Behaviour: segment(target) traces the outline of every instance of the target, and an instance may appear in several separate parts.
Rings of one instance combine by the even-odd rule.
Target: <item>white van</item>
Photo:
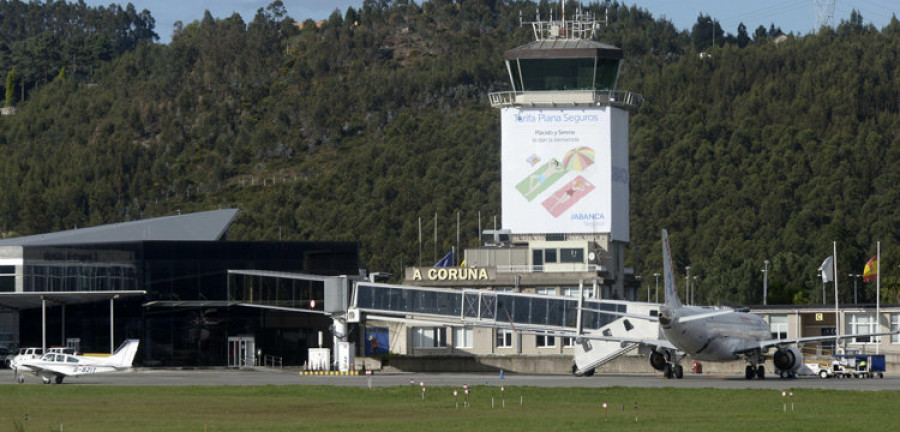
[[[21,361],[40,358],[43,354],[43,349],[39,347],[26,347],[24,348],[20,348],[18,354],[11,361],[9,366],[11,369],[15,369],[17,364]]]

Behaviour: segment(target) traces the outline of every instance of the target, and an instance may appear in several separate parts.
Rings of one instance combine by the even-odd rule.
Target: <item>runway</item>
[[[823,379],[816,377],[802,377],[797,379],[785,380],[773,377],[762,380],[745,380],[742,375],[718,376],[691,374],[680,380],[668,380],[659,375],[637,374],[598,374],[592,377],[576,377],[569,375],[504,374],[502,380],[498,374],[466,373],[374,373],[369,377],[364,375],[354,376],[302,376],[294,370],[251,369],[239,370],[222,368],[189,370],[183,369],[150,369],[142,368],[126,372],[90,375],[66,378],[63,385],[165,386],[325,385],[367,387],[424,385],[454,387],[486,385],[493,386],[574,387],[594,388],[615,387],[662,388],[666,387],[679,388],[759,389],[779,390],[790,389],[821,389],[863,391],[900,390],[900,377],[888,376],[882,379]],[[14,371],[4,368],[0,373],[0,385],[16,385]],[[28,376],[24,385],[43,385],[39,379]]]

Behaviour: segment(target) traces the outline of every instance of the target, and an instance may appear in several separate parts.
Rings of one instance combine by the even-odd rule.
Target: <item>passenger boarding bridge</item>
[[[355,281],[347,277],[327,277],[304,274],[260,271],[230,270],[229,275],[229,300],[240,306],[282,310],[290,309],[302,313],[325,314],[333,320],[334,364],[344,371],[353,363],[353,348],[348,341],[348,324],[370,321],[404,323],[410,326],[425,325],[436,327],[497,328],[521,333],[563,337],[575,337],[574,356],[579,372],[587,372],[635,348],[636,344],[623,344],[592,339],[578,339],[577,335],[587,333],[615,337],[628,335],[637,338],[658,339],[658,323],[635,316],[656,316],[657,304],[508,292],[479,289],[437,288]]]
[[[634,338],[659,339],[658,323],[635,316],[656,316],[659,308],[656,304],[543,295],[471,289],[430,288],[363,282],[356,282],[347,316],[348,322],[360,322],[366,319],[377,321],[393,321],[451,326],[501,328],[523,333],[564,337],[575,337],[574,355],[578,373],[592,373],[593,369],[635,348],[637,344],[626,344],[576,337],[580,334],[600,334],[610,337],[630,336]]]

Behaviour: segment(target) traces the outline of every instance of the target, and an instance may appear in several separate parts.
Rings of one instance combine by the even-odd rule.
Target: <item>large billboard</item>
[[[629,241],[630,233],[629,223],[628,112],[621,109],[609,107],[581,108],[533,108],[511,107],[501,109],[502,156],[502,205],[503,227],[517,233],[610,233],[613,240]]]

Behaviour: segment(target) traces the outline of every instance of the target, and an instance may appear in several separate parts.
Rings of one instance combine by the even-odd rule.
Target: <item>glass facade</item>
[[[418,315],[430,315],[481,320],[492,320],[531,325],[576,328],[578,299],[569,297],[552,297],[545,295],[534,295],[471,290],[451,292],[435,290],[393,287],[377,284],[357,283],[356,288],[356,306],[362,310],[404,312],[414,312]],[[619,315],[604,313],[605,311],[627,313],[627,304],[590,300],[586,300],[582,303],[586,309],[582,315],[582,326],[585,330],[598,329],[618,319]]]
[[[601,59],[589,57],[581,58],[559,58],[521,59],[510,62],[510,69],[514,85],[516,91],[557,91],[578,90],[601,91],[614,90],[618,73],[619,59]]]
[[[290,308],[309,308],[310,300],[317,300],[316,310],[324,304],[323,283],[264,277],[237,277],[229,290],[228,270],[264,270],[332,276],[358,273],[358,244],[347,242],[241,242],[221,241],[199,242],[149,241],[139,242],[61,246],[24,246],[23,289],[28,292],[146,290],[143,298],[125,298],[114,301],[114,338],[140,338],[142,342],[136,364],[157,365],[227,365],[227,337],[232,336],[254,336],[257,347],[267,354],[283,357],[284,364],[303,364],[308,347],[317,347],[317,332],[326,330],[331,323],[326,316],[235,305],[241,303]],[[64,337],[81,337],[83,352],[109,352],[109,301],[62,307],[51,303],[47,315],[48,343],[64,345]],[[23,323],[41,322],[40,308],[20,312],[20,345],[41,345],[41,327]]]

